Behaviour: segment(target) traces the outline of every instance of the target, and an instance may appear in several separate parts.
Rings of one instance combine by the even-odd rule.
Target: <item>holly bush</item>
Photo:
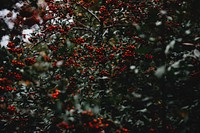
[[[1,119],[0,123],[2,132],[64,132],[93,133],[97,132],[101,133],[106,132],[110,133],[114,132],[119,133],[137,132],[172,133],[198,133],[200,129],[198,125],[200,112],[199,108],[200,78],[200,51],[199,18],[198,1],[176,0],[143,0],[139,1],[135,0],[40,0],[25,0],[23,1],[13,1],[8,4],[2,5],[1,9],[9,9],[9,12],[1,18],[1,37],[9,36],[9,40],[8,44],[0,48],[1,59],[0,72],[0,101]],[[7,25],[8,18],[12,18],[13,28]],[[26,30],[31,30],[30,34],[24,32]],[[15,13],[16,17],[12,17]]]

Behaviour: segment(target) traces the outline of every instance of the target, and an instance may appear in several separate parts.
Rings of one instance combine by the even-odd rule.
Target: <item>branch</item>
[[[30,50],[37,46],[38,45],[43,42],[45,42],[45,40],[54,34],[56,33],[54,32],[50,33],[52,34],[46,35],[45,36],[45,37],[38,42],[37,43],[33,43],[33,45],[29,48]],[[30,52],[30,51],[29,50],[29,52]]]
[[[75,3],[89,13],[95,18],[96,18],[96,20],[100,23],[101,22],[99,18],[90,10],[86,8],[82,5],[79,3]]]
[[[128,27],[133,25],[123,24],[115,24],[113,25],[109,25],[111,26],[102,27],[105,29],[116,27]]]
[[[89,27],[83,24],[84,24],[76,20],[76,22],[78,25],[82,26],[82,27],[72,27],[72,30],[78,29],[77,30],[86,30],[86,31],[89,31],[92,32],[95,35],[96,34],[95,31],[90,28]],[[82,27],[83,27],[83,28]],[[73,29],[74,28],[74,29]]]
[[[92,29],[88,28],[76,27],[72,27],[71,30],[80,30],[89,31],[93,33],[94,35],[95,33]]]

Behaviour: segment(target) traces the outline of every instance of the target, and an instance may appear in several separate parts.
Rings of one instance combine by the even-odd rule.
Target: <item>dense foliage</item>
[[[176,0],[84,0],[37,0],[21,1],[13,0],[8,4],[2,4],[0,9],[8,11],[6,15],[0,17],[0,36],[2,39],[6,36],[10,39],[7,45],[1,46],[0,51],[1,58],[0,65],[0,119],[1,132],[71,132],[86,133],[105,132],[128,133],[126,132],[143,133],[151,132],[158,133],[198,133],[200,130],[198,123],[200,120],[199,98],[200,92],[200,34],[200,27],[199,20],[200,12],[197,7],[200,5],[198,1]],[[14,26],[9,26],[7,22],[11,20]],[[24,32],[28,29],[32,31],[30,35]]]

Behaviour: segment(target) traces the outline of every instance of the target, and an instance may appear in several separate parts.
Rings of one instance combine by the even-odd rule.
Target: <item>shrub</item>
[[[191,9],[193,6],[192,2],[175,0],[166,1],[158,0],[139,1],[103,0],[84,1],[64,0],[59,1],[53,0],[44,0],[34,1],[24,1],[24,5],[21,7],[12,6],[20,12],[14,22],[15,25],[13,29],[9,29],[9,42],[6,47],[1,47],[0,51],[1,55],[0,77],[1,101],[0,107],[1,113],[1,131],[8,132],[31,132],[35,131],[44,132],[149,132],[186,132],[197,133],[199,130],[198,124],[199,118],[199,78],[200,72],[199,67],[200,61],[199,42],[199,27],[198,18]],[[30,27],[33,31],[30,36],[21,32]],[[2,25],[3,29],[7,26]]]

